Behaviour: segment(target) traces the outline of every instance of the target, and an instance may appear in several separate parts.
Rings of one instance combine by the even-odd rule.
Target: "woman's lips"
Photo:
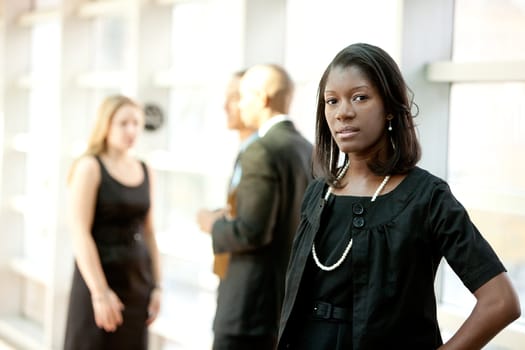
[[[354,127],[346,127],[336,131],[337,135],[340,137],[344,138],[351,137],[358,133],[359,131],[359,129]]]

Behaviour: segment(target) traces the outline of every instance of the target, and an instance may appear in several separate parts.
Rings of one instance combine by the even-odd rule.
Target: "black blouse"
[[[353,311],[352,320],[353,349],[378,349],[387,348],[434,349],[442,344],[436,313],[436,301],[434,291],[434,280],[439,265],[443,256],[468,289],[472,292],[506,269],[470,219],[465,209],[455,198],[446,182],[416,166],[394,190],[377,198],[375,202],[371,202],[369,197],[354,197],[364,209],[358,220],[352,218],[352,229],[353,242],[351,259],[352,277],[351,282]],[[312,244],[321,230],[321,219],[325,206],[324,196],[327,187],[323,180],[316,180],[307,189],[303,202],[300,225],[296,234],[286,280],[286,290],[279,331],[279,349],[287,349],[287,329],[293,328],[288,324],[292,312],[298,313],[296,302],[305,291],[299,288],[306,272],[305,266],[311,257]],[[352,208],[347,211],[352,216]]]
[[[348,288],[351,283],[352,268],[351,259],[351,250],[340,266],[331,271],[323,271],[316,265],[311,254],[308,259],[301,287],[305,291],[304,300],[305,309],[316,301],[324,301],[339,307],[348,308],[352,306],[352,288]],[[331,195],[322,216],[321,223],[321,228],[315,240],[316,253],[321,263],[326,266],[330,266],[337,262],[342,256],[352,236],[351,229],[351,225],[353,216],[348,214],[348,208],[351,208],[355,198],[348,196],[337,196]]]

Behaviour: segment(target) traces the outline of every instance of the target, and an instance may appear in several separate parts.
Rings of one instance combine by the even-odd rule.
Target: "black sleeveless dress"
[[[144,182],[137,186],[125,186],[110,176],[101,160],[97,157],[101,171],[101,182],[98,191],[92,233],[97,247],[104,272],[110,288],[118,295],[125,307],[123,311],[123,323],[113,334],[96,327],[90,293],[75,263],[75,265],[68,310],[64,349],[71,350],[100,350],[105,349],[118,350],[147,349],[147,328],[145,324],[150,294],[153,288],[153,280],[151,258],[143,237],[145,217],[150,206],[149,181],[146,166],[142,163],[144,171]]]

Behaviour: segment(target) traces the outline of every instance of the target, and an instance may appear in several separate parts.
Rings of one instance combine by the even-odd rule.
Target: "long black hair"
[[[421,157],[421,149],[416,132],[413,119],[417,114],[417,106],[413,101],[413,95],[406,84],[398,66],[389,54],[379,47],[364,43],[356,43],[345,48],[336,55],[324,72],[318,86],[316,121],[316,144],[314,158],[317,175],[323,177],[330,184],[334,184],[340,155],[340,151],[332,136],[326,120],[324,94],[329,73],[336,67],[346,68],[351,66],[358,67],[377,90],[382,98],[386,114],[394,117],[388,123],[385,115],[385,131],[390,136],[389,149],[386,153],[388,158],[379,158],[379,152],[368,161],[368,166],[375,175],[399,174],[406,173],[415,166]],[[392,127],[392,131],[386,131],[390,122]],[[411,113],[414,106],[416,113]]]

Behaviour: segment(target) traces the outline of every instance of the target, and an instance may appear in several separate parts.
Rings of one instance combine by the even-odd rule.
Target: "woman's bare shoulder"
[[[100,179],[100,166],[95,156],[89,155],[80,157],[76,162],[72,176],[77,179],[81,180],[81,182],[92,182],[90,181],[98,182]]]

